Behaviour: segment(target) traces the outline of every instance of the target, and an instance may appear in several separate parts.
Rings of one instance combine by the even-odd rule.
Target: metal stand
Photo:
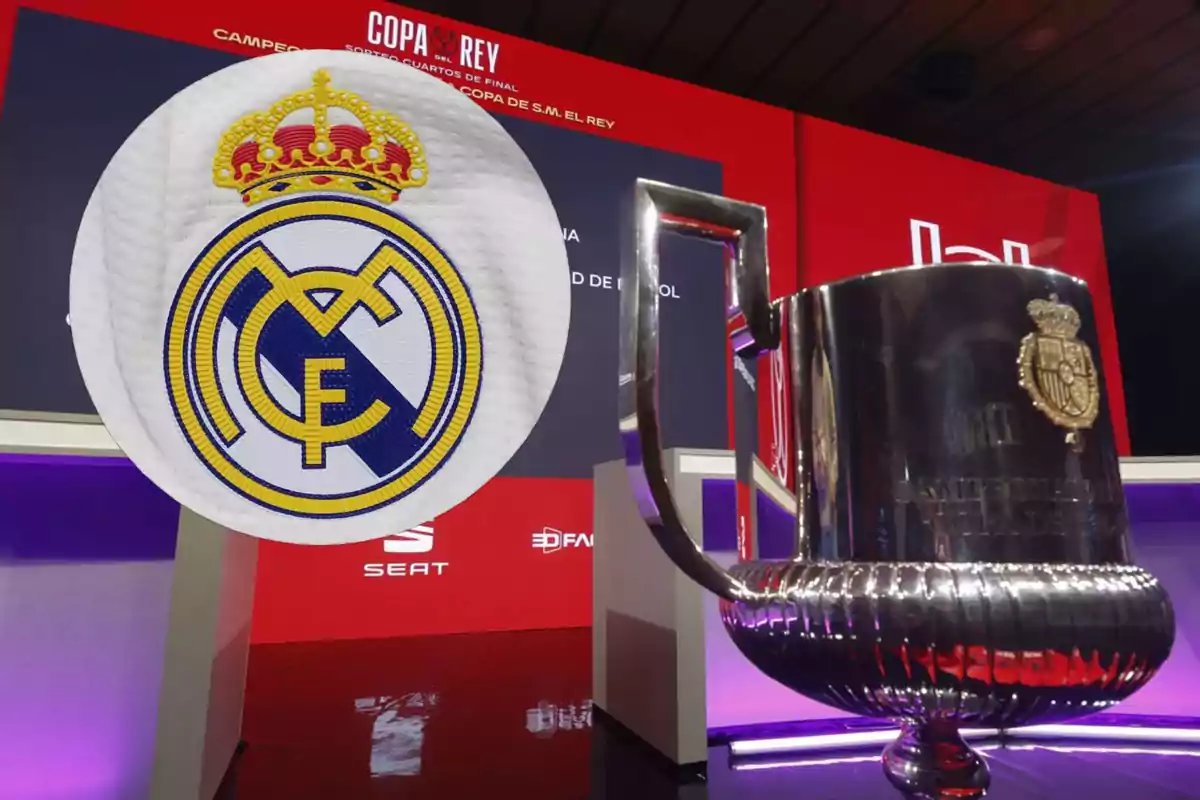
[[[900,737],[885,748],[883,756],[883,769],[888,780],[905,795],[916,800],[940,800],[944,798],[983,798],[990,783],[990,771],[982,756],[964,741],[956,725],[948,722],[933,721],[923,724],[903,723]]]

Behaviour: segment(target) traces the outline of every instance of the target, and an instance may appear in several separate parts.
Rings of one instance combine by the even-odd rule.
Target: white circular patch
[[[347,543],[393,534],[426,521],[463,501],[500,470],[528,436],[546,404],[561,366],[569,322],[569,271],[559,223],[543,185],[522,151],[493,118],[447,83],[389,60],[347,52],[303,51],[256,58],[217,72],[177,94],[139,126],[114,156],[93,193],[79,230],[71,276],[70,319],[77,355],[91,397],[115,440],[144,473],[180,503],[231,529],[270,539],[309,544]]]

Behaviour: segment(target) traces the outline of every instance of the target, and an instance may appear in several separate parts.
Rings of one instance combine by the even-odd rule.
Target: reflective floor
[[[575,800],[712,799],[894,800],[874,752],[808,755],[732,764],[724,747],[711,750],[707,784],[681,786],[593,714],[590,705],[590,631],[584,629],[255,647],[251,657],[245,712],[245,748],[223,800],[394,798],[451,800],[495,797]],[[1200,751],[1143,745],[1120,752],[1093,742],[998,748],[985,751],[992,764],[994,800],[1158,798],[1200,798]]]

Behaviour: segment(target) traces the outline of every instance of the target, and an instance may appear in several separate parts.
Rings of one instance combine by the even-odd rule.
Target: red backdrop
[[[1104,361],[1120,446],[1129,449],[1096,200],[1093,196],[825,122],[392,5],[348,0],[333,14],[282,13],[277,5],[211,0],[180,14],[168,4],[136,0],[119,3],[78,0],[0,0],[0,93],[3,89],[18,8],[42,10],[192,45],[246,55],[301,48],[364,50],[426,68],[498,113],[719,163],[724,194],[768,207],[772,289],[777,296],[804,285],[905,263],[940,250],[951,259],[970,247],[1003,257],[1005,250],[1089,279],[1095,294]],[[497,478],[465,503],[408,537],[341,547],[307,548],[264,542],[260,552],[253,639],[261,643],[590,625],[591,616],[591,481],[578,478]]]
[[[934,239],[940,239],[942,254],[946,261],[978,259],[981,254],[953,249],[969,248],[1003,258],[1006,240],[1015,261],[1027,253],[1028,263],[1056,268],[1088,281],[1093,294],[1101,351],[1118,446],[1123,456],[1129,454],[1129,438],[1097,196],[815,118],[799,117],[797,125],[800,257],[804,285],[812,285],[877,269],[913,263],[921,255],[928,264]]]

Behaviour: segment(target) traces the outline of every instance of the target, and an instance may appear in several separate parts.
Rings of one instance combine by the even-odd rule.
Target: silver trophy
[[[959,727],[1003,729],[1076,717],[1110,707],[1145,685],[1167,659],[1174,640],[1173,608],[1161,583],[1131,562],[1128,522],[1096,342],[1090,293],[1083,282],[1054,270],[992,263],[960,263],[890,269],[802,291],[772,303],[769,298],[764,208],[640,179],[623,256],[621,312],[620,423],[628,469],[639,510],[662,549],[691,579],[720,596],[724,627],[743,654],[769,677],[810,698],[856,714],[898,720],[902,733],[883,753],[884,774],[910,797],[981,797],[990,781],[987,765],[963,740]],[[787,395],[785,487],[795,499],[794,557],[781,561],[742,561],[725,571],[704,554],[685,528],[665,476],[658,406],[659,346],[659,238],[668,232],[721,242],[727,254],[727,313],[737,382],[764,354],[783,359]],[[738,480],[752,487],[763,480],[766,459],[739,446]],[[759,439],[745,433],[758,404],[734,402],[736,440]],[[739,511],[756,541],[755,503]]]

